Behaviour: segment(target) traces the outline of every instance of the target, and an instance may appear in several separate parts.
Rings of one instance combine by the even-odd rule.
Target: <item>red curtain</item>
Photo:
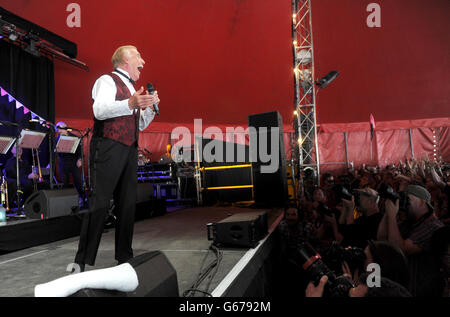
[[[321,172],[331,172],[345,169],[347,162],[346,157],[344,132],[347,132],[348,160],[357,167],[363,164],[384,166],[391,163],[396,163],[412,156],[409,131],[411,128],[413,149],[415,158],[422,158],[426,156],[430,158],[441,158],[445,161],[450,161],[450,122],[449,118],[436,119],[412,120],[385,122],[378,122],[372,141],[368,123],[328,124],[320,126],[318,134],[319,155],[321,167]],[[171,133],[175,127],[185,127],[191,134],[191,145],[193,141],[194,127],[193,123],[168,123],[154,122],[144,131],[140,135],[139,147],[144,148],[151,152],[151,160],[155,162],[165,153],[167,144],[176,142],[179,140],[171,140]],[[292,145],[296,142],[292,127],[285,123],[284,130],[284,138],[286,159],[290,160],[292,156]],[[92,120],[57,119],[65,121],[68,126],[82,130],[92,127]],[[216,125],[224,133],[223,138],[231,142],[230,135],[225,135],[226,125]],[[211,126],[206,124],[202,126],[202,131]],[[85,152],[87,152],[88,140],[85,144]],[[244,142],[248,145],[248,135]],[[242,125],[243,130],[248,126]]]

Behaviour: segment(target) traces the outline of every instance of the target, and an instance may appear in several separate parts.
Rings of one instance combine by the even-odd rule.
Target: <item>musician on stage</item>
[[[144,130],[154,118],[155,114],[153,105],[158,104],[160,100],[156,91],[152,96],[141,86],[136,92],[134,85],[139,78],[145,62],[135,46],[124,46],[117,49],[112,56],[113,72],[102,76],[95,82],[92,90],[94,121],[94,131],[90,146],[91,187],[92,191],[89,195],[89,213],[84,214],[78,250],[75,261],[83,272],[86,264],[94,265],[104,226],[104,222],[110,205],[110,199],[114,198],[115,208],[114,212],[117,218],[115,234],[115,258],[120,265],[133,257],[132,243],[136,200],[137,196],[137,149],[139,130]]]
[[[82,164],[81,155],[81,146],[79,145],[75,153],[58,153],[58,160],[59,172],[66,189],[70,183],[70,175],[72,175],[74,187],[75,187],[79,195],[80,203],[80,207],[84,206],[85,192],[83,186],[81,171]],[[68,132],[66,123],[61,121],[56,124],[58,135],[65,135],[76,136]]]
[[[37,188],[38,183],[39,175],[33,171],[32,167],[26,159],[22,158],[23,149],[19,147],[18,152],[15,145],[11,150],[13,156],[6,161],[5,168],[5,174],[8,185],[8,191],[9,201],[12,202],[16,198],[17,188],[17,174],[16,155],[18,155],[19,161],[19,176],[20,186],[23,193],[21,197],[22,197],[23,202],[33,193],[34,189],[34,184]],[[16,202],[19,204],[21,202]]]

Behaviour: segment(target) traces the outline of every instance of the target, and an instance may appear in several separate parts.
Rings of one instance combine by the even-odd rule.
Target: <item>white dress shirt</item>
[[[102,75],[95,83],[92,90],[92,99],[94,100],[93,107],[94,117],[99,120],[103,120],[128,115],[132,115],[133,111],[129,109],[128,100],[116,101],[115,98],[117,91],[116,84],[110,75]],[[154,119],[155,113],[151,107],[147,107],[145,111],[141,109],[140,115],[139,128],[142,132],[151,122]],[[125,83],[132,96],[136,91],[129,79],[116,72],[112,72],[119,76],[121,80]],[[128,76],[130,75],[122,69],[117,68],[122,72]]]

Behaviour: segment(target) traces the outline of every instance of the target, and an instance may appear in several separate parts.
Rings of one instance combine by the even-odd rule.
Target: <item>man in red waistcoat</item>
[[[160,103],[157,92],[151,95],[141,87],[137,92],[133,86],[140,77],[140,73],[145,63],[135,46],[124,46],[117,49],[112,57],[114,72],[102,76],[95,82],[92,92],[94,119],[94,131],[90,146],[91,185],[92,189],[89,199],[89,213],[84,215],[80,236],[78,251],[75,258],[75,262],[83,272],[85,264],[94,265],[111,199],[114,198],[115,214],[117,218],[115,234],[115,258],[120,265],[133,257],[132,242],[134,225],[135,207],[137,195],[137,149],[139,130],[144,130],[155,117],[154,106]]]

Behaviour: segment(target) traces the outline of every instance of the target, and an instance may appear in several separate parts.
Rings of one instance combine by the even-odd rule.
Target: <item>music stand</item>
[[[46,135],[46,133],[34,131],[23,129],[20,134],[17,144],[18,147],[22,148],[26,148],[34,150],[34,149],[38,149]],[[17,196],[18,211],[23,211],[21,207],[20,194],[22,193],[20,185],[19,164],[19,159],[17,154],[16,158],[17,190]]]
[[[60,135],[60,136],[55,149],[57,153],[69,153],[74,154],[76,151],[80,142],[81,138],[70,136]]]
[[[18,142],[19,147],[23,148],[34,149],[38,149],[46,135],[46,133],[28,130],[25,129],[21,131]]]
[[[10,149],[14,143],[16,139],[15,137],[0,136],[0,154],[7,154]]]

